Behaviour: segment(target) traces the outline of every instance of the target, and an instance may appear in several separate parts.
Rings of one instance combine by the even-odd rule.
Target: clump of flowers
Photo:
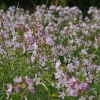
[[[7,98],[9,98],[9,96],[14,92],[23,94],[22,95],[23,98],[29,90],[32,94],[33,93],[35,92],[34,89],[33,84],[33,80],[31,79],[27,76],[25,77],[25,81],[22,81],[22,77],[20,75],[19,77],[15,77],[13,81],[14,81],[14,82],[13,86],[11,83],[7,84],[7,88],[8,88],[6,91]]]
[[[100,84],[100,33],[100,10],[95,7],[90,7],[88,11],[89,17],[82,18],[82,11],[76,7],[63,7],[59,6],[57,7],[52,5],[48,9],[45,5],[41,5],[36,7],[36,11],[31,15],[27,10],[26,12],[21,8],[17,8],[13,6],[11,7],[5,12],[2,10],[0,10],[0,73],[0,96],[2,100],[9,99],[16,99],[20,100],[24,98],[27,99],[37,100],[52,99],[52,98],[62,100],[62,99],[66,100],[70,98],[70,100],[96,100],[100,99],[100,90],[99,92]]]

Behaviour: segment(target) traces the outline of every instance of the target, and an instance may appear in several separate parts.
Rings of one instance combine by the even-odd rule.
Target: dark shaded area
[[[37,5],[47,4],[45,5],[50,6],[51,2],[51,0],[0,0],[0,9],[2,9],[6,10],[11,6],[13,6],[23,8],[26,10],[29,10],[31,12],[35,11]]]
[[[100,8],[100,0],[0,0],[0,9],[4,9],[5,11],[8,7],[12,6],[16,6],[17,8],[17,6],[26,9],[24,10],[29,10],[31,12],[35,11],[35,9],[37,5],[46,4],[48,8],[51,4],[54,5],[62,5],[71,7],[76,6],[83,11],[83,15],[86,16],[87,15],[87,11],[90,6],[94,6],[98,8]],[[66,4],[63,4],[64,3]]]
[[[94,6],[95,7],[100,8],[100,0],[67,0],[67,5],[71,7],[73,6],[77,6],[80,10],[82,10],[84,18],[87,14],[87,10],[88,10],[90,6]]]

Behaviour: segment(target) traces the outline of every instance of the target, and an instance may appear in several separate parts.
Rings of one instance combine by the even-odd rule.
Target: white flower
[[[69,72],[74,72],[75,66],[71,63],[67,65],[67,70],[68,68]]]
[[[63,92],[59,92],[59,96],[57,97],[61,97],[63,100],[66,95],[64,92]]]
[[[47,37],[46,39],[46,43],[51,46],[55,44],[52,38],[51,37]]]
[[[62,70],[58,69],[57,68],[57,72],[55,74],[55,78],[58,79],[62,76],[64,76],[64,74]]]
[[[78,99],[80,100],[86,100],[86,97],[81,96],[82,97]]]
[[[86,49],[83,49],[82,48],[81,53],[86,54],[87,54],[87,53]]]
[[[34,50],[37,50],[38,48],[38,44],[37,46],[36,41],[33,46],[34,46]]]
[[[61,64],[60,60],[59,59],[56,63],[55,68],[58,68]]]

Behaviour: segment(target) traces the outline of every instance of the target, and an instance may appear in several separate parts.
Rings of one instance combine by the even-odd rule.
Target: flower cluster
[[[0,73],[1,78],[0,83],[3,86],[7,85],[6,94],[8,98],[14,98],[9,96],[15,94],[25,91],[31,91],[29,92],[34,93],[33,81],[36,86],[43,85],[45,91],[45,88],[50,95],[49,96],[58,98],[67,100],[67,98],[75,98],[74,100],[93,100],[99,99],[100,93],[98,89],[100,82],[99,80],[100,76],[100,19],[100,10],[95,7],[90,7],[88,11],[89,17],[82,18],[82,11],[76,7],[72,7],[50,6],[48,9],[45,5],[41,5],[36,7],[36,11],[31,15],[27,10],[26,12],[21,8],[11,7],[5,12],[2,10],[0,10],[0,67],[1,75]],[[54,95],[50,92],[49,85],[57,90],[57,92],[53,91]],[[21,79],[26,76],[24,81]],[[10,81],[14,79],[14,82]],[[26,92],[25,95],[29,95]],[[27,77],[31,77],[31,79]],[[41,99],[42,100],[45,98]]]
[[[13,81],[14,81],[14,85],[10,84],[12,83],[7,84],[7,88],[8,88],[6,91],[7,98],[10,98],[8,97],[12,94],[13,90],[17,93],[19,92],[23,94],[24,95],[28,89],[31,93],[34,93],[33,80],[31,79],[27,76],[25,78],[25,82],[22,82],[22,78],[20,75],[19,77],[15,77]]]

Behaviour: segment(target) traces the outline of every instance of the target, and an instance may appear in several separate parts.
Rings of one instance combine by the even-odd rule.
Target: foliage
[[[24,11],[24,9],[12,6],[6,12],[0,9],[0,85],[0,100],[21,100],[25,99],[34,100],[32,99],[39,100],[63,100],[61,99],[68,100],[100,100],[100,34],[99,36],[100,30],[100,10],[95,7],[89,7],[88,14],[92,16],[83,18],[82,20],[83,15],[81,10],[77,7],[73,7],[51,6],[47,9],[46,5],[36,6],[36,11],[30,15],[28,11]]]

